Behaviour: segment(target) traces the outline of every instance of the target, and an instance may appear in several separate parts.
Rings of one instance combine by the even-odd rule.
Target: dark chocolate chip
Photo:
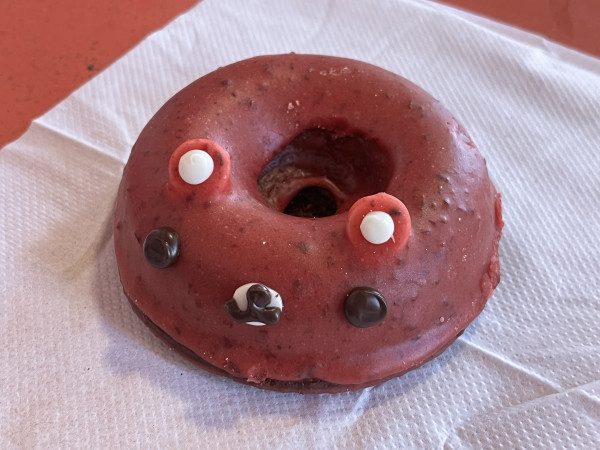
[[[150,232],[144,241],[143,246],[143,251],[146,261],[152,266],[160,269],[170,267],[179,257],[180,246],[179,237],[176,231],[169,227],[161,227]]]
[[[365,328],[376,325],[384,320],[387,314],[387,304],[382,294],[376,290],[368,287],[357,287],[350,292],[345,302],[345,314],[350,323],[356,327]]]
[[[269,304],[271,300],[271,296],[267,287],[261,284],[253,284],[248,290],[246,296],[249,304],[253,304],[261,308],[265,308]]]

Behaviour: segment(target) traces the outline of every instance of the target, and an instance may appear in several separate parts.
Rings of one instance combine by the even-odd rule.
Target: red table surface
[[[196,4],[200,0],[104,0],[100,2],[89,0],[56,0],[52,2],[41,2],[37,0],[0,0],[0,127],[0,148],[21,135],[35,118],[47,111],[77,88],[129,50],[144,38]],[[550,39],[596,56],[600,56],[600,0],[440,0],[445,3],[544,35]]]

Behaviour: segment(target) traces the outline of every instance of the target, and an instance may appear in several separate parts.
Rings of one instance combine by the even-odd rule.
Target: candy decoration
[[[236,289],[232,298],[225,303],[224,307],[228,314],[237,322],[244,323],[255,326],[270,325],[278,323],[280,319],[283,306],[281,296],[275,291],[260,283],[248,283]]]
[[[161,269],[169,267],[178,259],[180,250],[179,237],[176,231],[169,227],[161,227],[150,232],[144,241],[143,246],[143,251],[146,261],[153,267]]]
[[[210,155],[206,151],[194,149],[187,152],[180,158],[178,168],[181,178],[187,183],[193,185],[197,185],[202,183],[208,179],[214,170],[214,162]]]
[[[393,236],[394,230],[394,221],[390,215],[382,211],[374,211],[367,214],[362,221],[360,225],[361,235],[369,242],[373,244],[382,244],[388,241]]]
[[[360,328],[367,328],[378,324],[384,320],[387,314],[387,304],[382,294],[376,290],[368,287],[357,287],[352,290],[346,299],[344,306],[346,317],[351,324]]]
[[[409,212],[404,203],[397,198],[384,192],[359,198],[352,206],[348,212],[346,222],[346,235],[356,250],[355,254],[364,266],[378,266],[385,267],[407,247],[411,232],[411,220]]]

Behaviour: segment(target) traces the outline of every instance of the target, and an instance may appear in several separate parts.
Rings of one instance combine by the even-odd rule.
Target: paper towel
[[[0,151],[0,337],[0,448],[600,448],[600,258],[600,61],[550,43],[542,38],[432,3],[406,0],[330,0],[323,2],[264,0],[206,0],[154,35],[34,123],[23,137]],[[144,124],[169,97],[196,78],[223,65],[254,55],[290,51],[344,56],[371,62],[411,79],[443,102],[463,122],[487,160],[489,172],[504,198],[505,233],[501,244],[502,282],[483,313],[446,353],[419,369],[372,389],[336,395],[303,395],[266,392],[208,374],[175,353],[151,334],[132,312],[121,290],[112,245],[112,210],[123,167],[131,147]]]

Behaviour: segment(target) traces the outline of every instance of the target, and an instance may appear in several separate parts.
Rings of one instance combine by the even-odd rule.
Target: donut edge
[[[228,378],[236,382],[266,390],[282,393],[313,394],[333,394],[356,391],[379,385],[413,370],[436,358],[444,352],[462,335],[466,328],[462,330],[452,339],[448,341],[435,353],[421,363],[402,371],[384,378],[372,380],[364,383],[344,385],[332,383],[317,378],[292,381],[277,380],[268,378],[258,383],[249,381],[242,377],[237,377],[224,370],[214,366],[187,347],[183,345],[170,336],[148,317],[141,310],[129,296],[125,293],[130,305],[134,312],[150,330],[154,335],[164,342],[167,346],[204,370],[215,375]]]

